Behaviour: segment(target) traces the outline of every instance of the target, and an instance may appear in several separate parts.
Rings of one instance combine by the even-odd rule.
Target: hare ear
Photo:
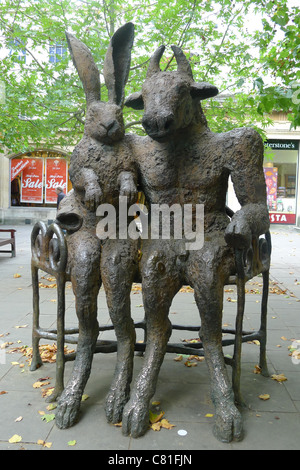
[[[104,63],[103,74],[108,91],[109,101],[121,106],[123,105],[124,95],[124,90],[129,74],[132,47],[134,38],[134,25],[131,23],[127,23],[119,28],[112,37],[107,51]]]
[[[101,97],[100,86],[100,76],[99,71],[94,61],[93,57],[89,48],[70,33],[66,32],[66,35],[68,46],[74,65],[76,68],[84,89],[86,97],[87,105],[88,106],[93,102],[100,101]]]

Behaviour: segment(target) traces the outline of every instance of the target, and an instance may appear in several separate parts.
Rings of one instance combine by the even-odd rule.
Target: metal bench
[[[65,329],[65,283],[71,279],[67,269],[67,245],[63,231],[54,223],[48,227],[41,221],[34,226],[31,237],[32,257],[31,265],[32,273],[33,299],[33,328],[32,332],[33,354],[30,370],[34,370],[43,364],[39,351],[39,342],[41,338],[57,341],[56,372],[55,390],[47,401],[55,401],[64,389],[64,366],[66,361],[75,360],[76,353],[64,353],[64,343],[77,344],[78,328]],[[269,376],[266,359],[266,343],[267,305],[269,289],[269,273],[271,249],[271,239],[269,231],[263,237],[253,240],[252,246],[246,253],[240,250],[236,250],[236,275],[227,280],[226,285],[237,285],[237,312],[235,329],[223,328],[222,333],[232,334],[233,338],[223,339],[222,346],[234,345],[234,352],[232,358],[225,356],[225,362],[232,367],[232,384],[236,402],[243,403],[240,393],[241,354],[242,343],[259,339],[260,345],[259,365],[263,376]],[[40,327],[39,320],[40,313],[39,300],[39,269],[55,277],[57,284],[57,327],[53,329],[44,329]],[[245,283],[258,274],[262,274],[263,284],[261,308],[261,321],[259,331],[243,331],[243,320],[245,305]],[[167,353],[186,354],[204,356],[203,346],[200,340],[196,343],[169,343],[167,347]],[[95,353],[109,353],[117,351],[117,341],[98,340],[96,346]],[[145,351],[146,333],[145,321],[135,323],[135,328],[142,328],[145,333],[145,342],[135,344],[135,350],[141,352]],[[200,326],[172,325],[173,330],[199,331]],[[114,330],[113,325],[99,326],[99,331]]]
[[[8,238],[2,238],[1,234],[0,237],[0,247],[7,245],[11,245],[11,249],[9,250],[0,250],[0,253],[11,253],[12,257],[15,257],[16,255],[16,241],[15,234],[16,230],[14,229],[0,229],[0,233],[10,233],[10,237]]]

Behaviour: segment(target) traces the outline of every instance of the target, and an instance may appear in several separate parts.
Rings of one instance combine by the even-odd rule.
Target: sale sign
[[[29,164],[30,163],[30,159],[29,159],[16,158],[11,160],[11,181],[17,177]]]
[[[41,158],[36,158],[32,159],[28,159],[29,163],[24,167],[22,171],[21,182],[21,202],[30,203],[43,203],[43,180],[44,160]]]
[[[57,195],[55,190],[60,185],[66,193],[67,189],[67,178],[68,174],[67,163],[65,159],[57,158],[59,159],[51,158],[46,159],[45,184],[45,203],[50,203],[52,204],[57,202]]]

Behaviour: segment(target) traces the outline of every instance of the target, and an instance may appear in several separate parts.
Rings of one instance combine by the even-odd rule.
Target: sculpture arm
[[[249,246],[253,236],[258,236],[268,231],[270,225],[266,197],[266,187],[263,169],[263,143],[261,138],[257,132],[250,128],[248,129],[241,129],[236,131],[237,136],[234,155],[232,161],[230,170],[233,184],[236,195],[241,206],[241,209],[235,213],[226,229],[225,235],[225,239],[228,244],[237,248],[245,248]]]
[[[96,173],[91,169],[83,168],[76,172],[70,167],[70,178],[75,191],[78,191],[84,193],[84,202],[87,208],[92,211],[96,211],[101,201],[102,193],[98,180]]]

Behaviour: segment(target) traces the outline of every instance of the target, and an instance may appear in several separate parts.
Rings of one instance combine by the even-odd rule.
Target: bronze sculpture
[[[142,258],[138,258],[138,240],[105,240],[101,256],[101,275],[105,288],[110,312],[118,340],[118,352],[116,372],[106,403],[106,414],[109,422],[123,421],[123,433],[138,437],[147,431],[149,402],[155,391],[157,379],[171,330],[168,314],[172,300],[183,284],[190,284],[194,289],[202,324],[200,333],[204,346],[212,387],[212,398],[216,408],[215,435],[224,442],[242,438],[242,417],[234,404],[234,398],[227,374],[221,344],[223,287],[227,279],[235,270],[234,248],[245,249],[251,244],[252,238],[267,232],[269,225],[264,178],[262,169],[263,145],[260,137],[253,129],[241,128],[222,134],[215,134],[209,129],[200,104],[200,100],[217,95],[217,88],[207,83],[195,83],[189,63],[180,48],[172,46],[178,65],[177,72],[161,72],[159,65],[164,49],[162,45],[151,58],[142,93],[136,93],[126,100],[126,105],[138,109],[145,109],[143,123],[147,137],[129,136],[122,137],[121,143],[126,149],[125,153],[116,146],[125,167],[117,166],[118,174],[125,170],[125,193],[132,197],[137,181],[149,204],[186,205],[203,204],[205,209],[204,224],[205,241],[201,249],[187,251],[184,238],[177,240],[172,233],[169,240],[145,238],[142,245]],[[108,200],[114,204],[122,188],[114,183],[114,200],[110,188],[101,200],[99,165],[86,145],[79,154],[85,158],[78,167],[71,167],[75,189],[57,218],[70,231],[69,255],[73,277],[73,288],[76,293],[79,322],[82,326],[76,361],[71,379],[60,399],[56,420],[59,427],[68,427],[74,423],[78,415],[81,394],[89,374],[97,331],[96,309],[100,278],[100,243],[95,234],[97,203]],[[129,398],[132,369],[135,334],[130,315],[130,290],[132,283],[139,275],[142,280],[144,305],[147,325],[147,343],[143,366]],[[237,195],[242,207],[230,222],[226,214],[226,194],[229,175],[231,175]],[[86,125],[93,125],[96,112],[92,111]],[[92,174],[93,185],[85,193],[85,186]]]
[[[67,38],[72,57],[85,91],[87,106],[87,114],[83,138],[75,148],[71,157],[70,176],[74,189],[62,202],[56,218],[60,225],[68,231],[67,241],[68,251],[68,267],[76,300],[76,311],[79,322],[79,339],[73,373],[60,397],[56,417],[56,424],[61,428],[69,427],[76,421],[79,411],[82,394],[90,373],[93,354],[98,334],[97,309],[97,296],[102,282],[100,272],[100,255],[105,258],[108,244],[101,248],[100,240],[96,234],[96,209],[99,204],[106,202],[117,206],[119,194],[128,197],[129,202],[136,199],[136,178],[125,137],[122,109],[124,94],[124,89],[128,76],[133,38],[133,25],[129,23],[117,30],[110,42],[104,66],[104,75],[109,94],[108,102],[100,101],[100,88],[99,71],[88,48],[73,36],[67,33]],[[111,279],[111,289],[113,296],[118,286],[113,286],[113,279]],[[133,255],[137,257],[137,249]]]
[[[144,363],[123,414],[123,432],[138,437],[147,430],[149,400],[154,392],[159,369],[162,362],[170,332],[168,313],[172,299],[183,283],[194,287],[196,301],[201,318],[201,337],[210,374],[213,401],[216,409],[215,435],[224,442],[243,437],[241,416],[235,405],[231,388],[227,375],[221,345],[221,329],[223,289],[226,279],[235,269],[233,248],[248,248],[253,238],[267,232],[269,225],[263,169],[263,144],[259,134],[252,129],[243,128],[222,134],[215,134],[209,130],[199,101],[217,94],[216,88],[206,83],[194,83],[189,63],[180,48],[172,46],[179,67],[176,72],[162,72],[158,66],[165,47],[160,47],[152,57],[141,94],[135,94],[127,99],[126,104],[138,109],[144,108],[143,125],[148,135],[142,145],[139,138],[134,152],[139,170],[142,188],[149,203],[184,204],[204,203],[205,211],[204,225],[205,241],[202,249],[183,253],[176,240],[145,240],[141,268],[144,304],[147,322],[147,342]],[[236,193],[242,208],[233,217],[230,224],[225,210],[228,176],[231,175]]]

